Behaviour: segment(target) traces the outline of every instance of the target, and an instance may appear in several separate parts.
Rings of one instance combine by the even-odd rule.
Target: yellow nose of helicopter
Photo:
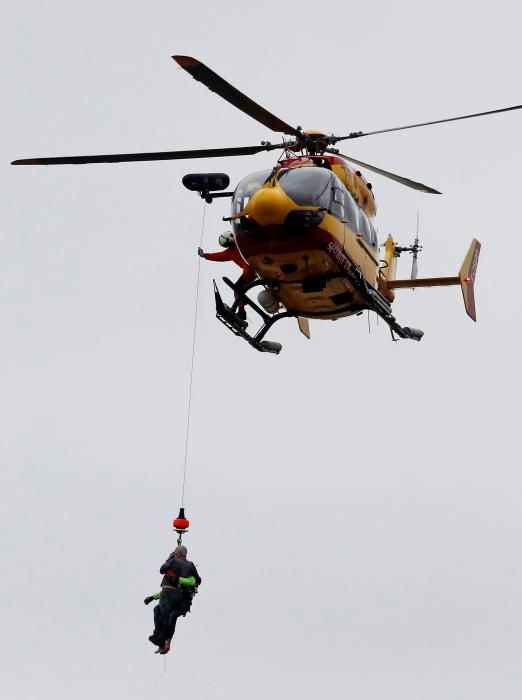
[[[245,209],[245,213],[251,216],[260,226],[283,225],[288,214],[295,206],[291,199],[285,194],[281,188],[276,186],[261,189],[252,196]]]

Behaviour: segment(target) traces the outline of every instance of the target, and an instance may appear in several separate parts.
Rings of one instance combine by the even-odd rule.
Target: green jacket
[[[195,593],[197,591],[196,580],[194,576],[188,577],[179,577],[178,581],[179,583],[179,587],[185,589],[185,590],[189,589],[193,589],[191,592]],[[153,600],[159,600],[162,591],[160,591],[152,595]]]

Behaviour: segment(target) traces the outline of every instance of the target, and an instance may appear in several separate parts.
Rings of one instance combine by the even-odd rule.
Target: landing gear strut
[[[279,354],[282,348],[280,343],[269,341],[263,339],[270,328],[279,320],[283,318],[296,317],[293,313],[287,311],[269,315],[247,296],[247,292],[257,286],[265,287],[266,283],[260,280],[256,280],[240,288],[225,276],[223,280],[235,293],[235,301],[231,307],[225,304],[222,299],[215,281],[213,282],[216,308],[216,317],[235,334],[243,338],[258,351]],[[259,330],[253,336],[247,332],[248,323],[237,313],[241,304],[246,304],[256,312],[261,318],[263,323]]]

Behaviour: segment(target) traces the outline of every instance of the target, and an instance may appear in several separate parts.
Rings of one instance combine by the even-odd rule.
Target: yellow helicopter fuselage
[[[233,200],[235,234],[238,247],[244,258],[260,278],[270,283],[276,297],[289,311],[303,317],[334,319],[360,312],[365,306],[360,287],[348,273],[357,269],[371,286],[377,287],[379,274],[379,259],[377,235],[372,221],[376,211],[375,201],[371,187],[359,172],[352,170],[342,158],[331,155],[307,155],[281,161],[262,185],[251,194],[246,204],[241,199],[241,182],[238,195]]]

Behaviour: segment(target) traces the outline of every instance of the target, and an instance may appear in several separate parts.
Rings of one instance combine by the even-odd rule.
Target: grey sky
[[[0,28],[3,59],[1,124],[0,339],[1,586],[0,695],[11,700],[154,698],[169,693],[199,699],[352,697],[358,700],[520,700],[522,617],[520,426],[520,278],[517,262],[521,112],[363,139],[342,149],[353,156],[443,190],[443,197],[425,196],[374,175],[380,238],[392,231],[404,245],[411,241],[419,208],[421,225],[420,275],[455,275],[473,236],[483,243],[477,282],[477,325],[467,319],[458,288],[397,292],[397,320],[426,331],[422,343],[391,343],[386,326],[364,318],[311,323],[312,339],[306,342],[291,320],[278,324],[270,337],[284,344],[279,357],[260,355],[232,336],[214,318],[211,277],[237,273],[232,264],[202,263],[186,506],[193,525],[185,541],[204,581],[190,617],[181,621],[165,673],[148,640],[153,615],[141,600],[159,586],[158,568],[176,540],[168,528],[180,501],[195,289],[203,204],[180,185],[185,172],[227,171],[233,181],[273,163],[273,154],[211,161],[35,168],[11,168],[13,158],[247,145],[275,137],[176,68],[171,53],[194,55],[288,123],[340,133],[377,129],[521,103],[520,7],[514,2],[356,3],[332,2],[322,7],[284,2],[187,4],[159,1],[3,2]],[[203,247],[215,250],[228,205],[218,201],[207,208]]]

